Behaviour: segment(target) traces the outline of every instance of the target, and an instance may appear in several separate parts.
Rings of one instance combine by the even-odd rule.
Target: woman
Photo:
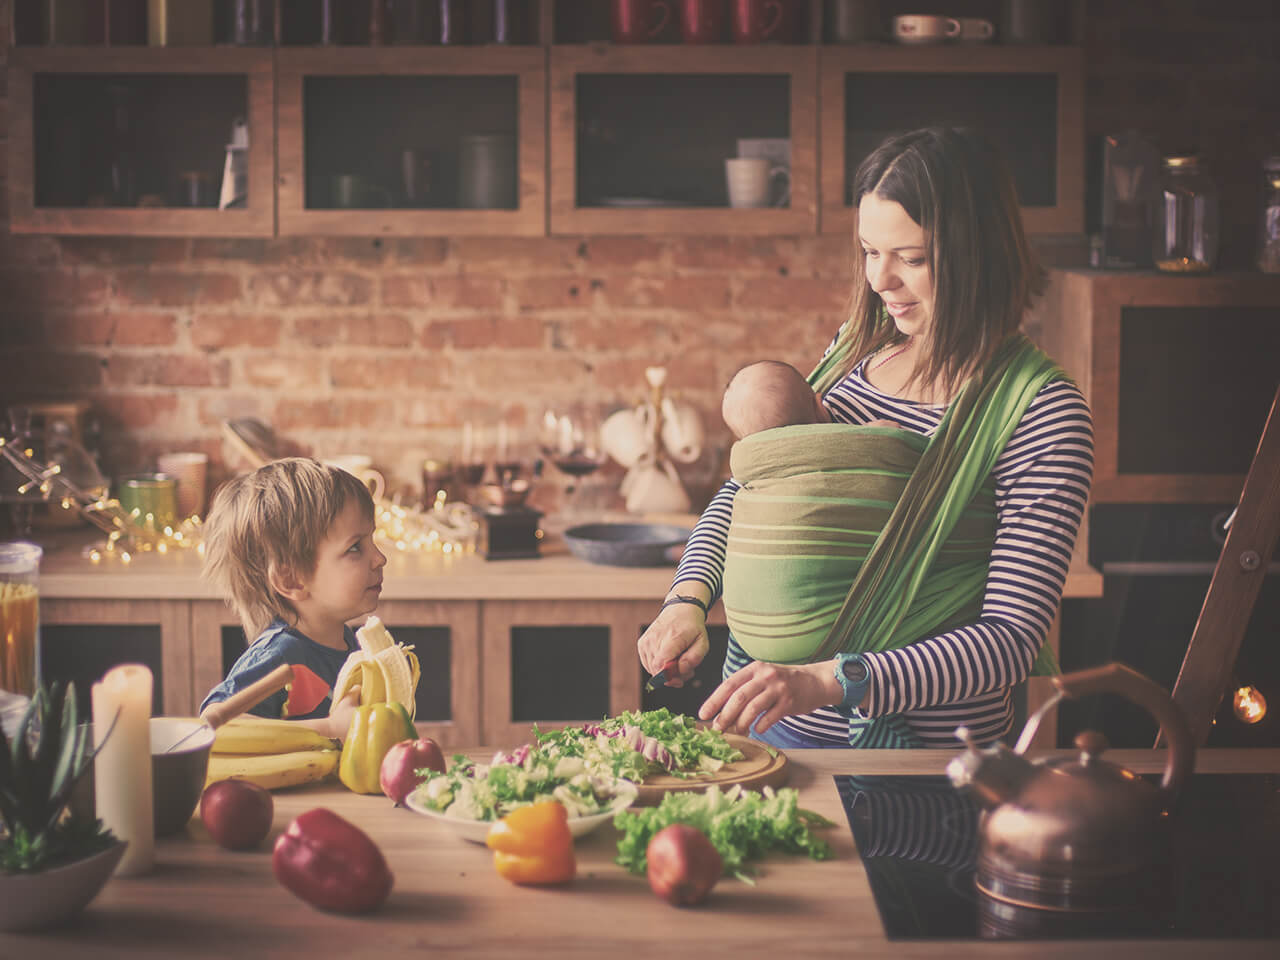
[[[813,377],[835,422],[848,426],[890,420],[899,428],[860,427],[920,457],[904,478],[905,490],[860,566],[827,638],[804,656],[753,658],[742,648],[733,616],[724,680],[701,707],[700,716],[722,731],[751,734],[781,747],[955,745],[954,728],[966,725],[981,743],[1000,738],[1012,725],[1011,689],[1030,674],[1057,609],[1092,476],[1091,414],[1078,388],[1017,332],[1026,312],[1043,286],[1043,275],[1024,236],[1014,185],[997,153],[973,131],[933,127],[888,139],[862,163],[854,180],[858,245],[851,313]],[[694,529],[663,607],[637,644],[642,664],[653,674],[674,660],[678,684],[707,654],[706,613],[722,590],[735,498],[752,492],[732,478],[713,499]],[[918,609],[954,591],[944,584],[927,604],[918,596],[952,575],[941,573],[936,546],[920,544],[953,536],[957,512],[974,507],[984,483],[993,509],[971,604],[917,617]],[[824,425],[788,427],[761,435],[834,429]],[[966,477],[981,462],[982,476]]]

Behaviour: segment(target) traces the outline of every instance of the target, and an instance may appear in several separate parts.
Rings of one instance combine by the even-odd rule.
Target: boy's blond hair
[[[370,519],[374,516],[374,504],[368,488],[355,475],[308,458],[287,458],[268,463],[252,473],[236,477],[220,487],[213,499],[204,530],[205,546],[204,575],[216,585],[240,619],[251,644],[274,619],[295,624],[300,614],[272,585],[276,575],[288,569],[298,576],[308,576],[316,570],[318,548],[338,514],[354,499]]]

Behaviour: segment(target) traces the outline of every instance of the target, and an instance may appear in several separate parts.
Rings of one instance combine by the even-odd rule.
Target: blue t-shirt
[[[292,687],[275,692],[247,712],[265,718],[308,719],[328,717],[334,683],[349,653],[359,647],[354,634],[349,626],[343,628],[347,650],[339,650],[319,644],[295,629],[278,620],[271,624],[237,660],[224,680],[211,690],[201,705],[201,712],[212,703],[223,701],[263,677],[285,662],[295,667],[295,678]]]

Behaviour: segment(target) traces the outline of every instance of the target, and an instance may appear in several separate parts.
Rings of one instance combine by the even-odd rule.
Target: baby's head
[[[335,519],[351,501],[356,501],[369,519],[374,518],[374,504],[367,486],[351,473],[307,458],[286,458],[269,463],[255,471],[226,482],[214,496],[204,530],[205,548],[204,575],[214,582],[239,616],[250,642],[276,618],[295,623],[299,613],[272,585],[286,569],[304,577],[316,571],[318,549]]]
[[[734,375],[725,391],[722,404],[722,417],[738,439],[759,431],[786,425],[830,422],[830,415],[818,396],[799,371],[790,365],[779,361],[765,360],[745,366]]]

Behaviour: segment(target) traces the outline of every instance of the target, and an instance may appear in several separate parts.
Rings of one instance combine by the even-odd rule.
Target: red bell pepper
[[[297,816],[274,845],[272,861],[273,871],[278,881],[295,895],[321,910],[345,913],[363,913],[375,909],[386,899],[393,885],[393,876],[379,848],[370,837],[353,824],[325,808],[316,808]]]

